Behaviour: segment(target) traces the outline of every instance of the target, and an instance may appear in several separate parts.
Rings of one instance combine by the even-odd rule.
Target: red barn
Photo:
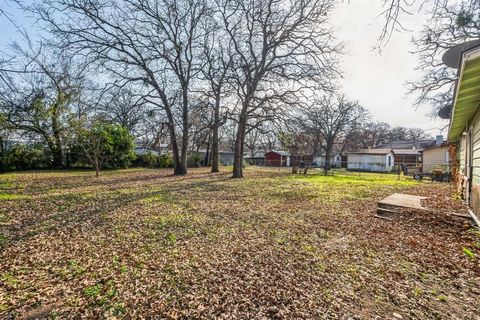
[[[283,167],[290,166],[290,156],[288,152],[282,151],[272,151],[265,153],[265,164],[266,166],[275,167]]]

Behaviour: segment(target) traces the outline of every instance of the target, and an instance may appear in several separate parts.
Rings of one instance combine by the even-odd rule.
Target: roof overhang
[[[459,75],[456,86],[455,94],[448,135],[448,141],[454,141],[458,139],[463,132],[469,121],[474,115],[477,108],[480,104],[480,46],[478,46],[463,52],[460,64]]]
[[[478,40],[473,40],[461,43],[449,48],[443,55],[442,58],[442,62],[449,67],[457,69],[458,68],[460,63],[461,63],[462,54],[470,49],[471,49],[480,45],[480,39],[476,39]]]

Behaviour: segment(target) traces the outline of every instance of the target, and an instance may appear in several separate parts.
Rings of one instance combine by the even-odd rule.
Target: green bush
[[[72,165],[77,166],[84,166],[82,165],[95,166],[97,162],[100,168],[106,168],[113,169],[129,167],[136,158],[134,151],[134,137],[129,133],[127,128],[116,124],[112,124],[101,120],[96,120],[89,126],[81,122],[72,122],[72,126],[75,130],[75,140],[73,140],[72,147],[70,151],[71,161]]]
[[[168,168],[173,167],[173,161],[172,157],[168,154],[158,155],[156,155],[150,152],[140,155],[138,155],[134,163],[136,167],[137,166],[141,167],[158,168]]]
[[[204,159],[203,158],[201,155],[195,153],[188,156],[187,161],[187,166],[190,167],[199,167],[201,166]]]
[[[168,168],[173,167],[173,161],[172,157],[168,154],[158,155],[158,166],[161,168]]]
[[[134,161],[135,166],[146,167],[151,167],[149,168],[157,167],[158,161],[157,156],[150,152],[147,153],[139,155],[137,155],[135,162]]]
[[[122,126],[118,125],[111,124],[107,124],[101,123],[100,128],[104,133],[107,137],[107,141],[111,147],[106,149],[108,155],[108,159],[105,165],[106,168],[126,168],[130,166],[132,162],[136,157],[134,150],[134,140],[133,136],[129,133],[128,129]]]
[[[15,170],[22,170],[41,169],[49,167],[51,160],[45,148],[41,145],[35,145],[31,146],[27,145],[22,145],[18,144],[20,145],[15,145],[0,154],[0,171]]]

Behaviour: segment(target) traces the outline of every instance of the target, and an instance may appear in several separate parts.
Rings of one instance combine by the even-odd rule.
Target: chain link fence
[[[411,163],[407,162],[397,163],[365,162],[358,162],[338,161],[330,164],[320,163],[308,164],[301,162],[296,167],[288,166],[272,166],[260,161],[249,164],[257,167],[261,167],[267,170],[274,170],[278,172],[289,172],[299,174],[320,175],[346,177],[356,177],[362,179],[382,179],[386,180],[397,179],[420,180],[427,179],[435,181],[447,182],[451,181],[451,166],[447,163]]]

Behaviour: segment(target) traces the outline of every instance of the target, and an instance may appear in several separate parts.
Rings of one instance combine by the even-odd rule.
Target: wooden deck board
[[[427,197],[405,194],[395,193],[383,199],[378,202],[378,206],[390,206],[408,208],[423,210],[429,211],[429,209],[421,205],[421,200],[426,199]]]

